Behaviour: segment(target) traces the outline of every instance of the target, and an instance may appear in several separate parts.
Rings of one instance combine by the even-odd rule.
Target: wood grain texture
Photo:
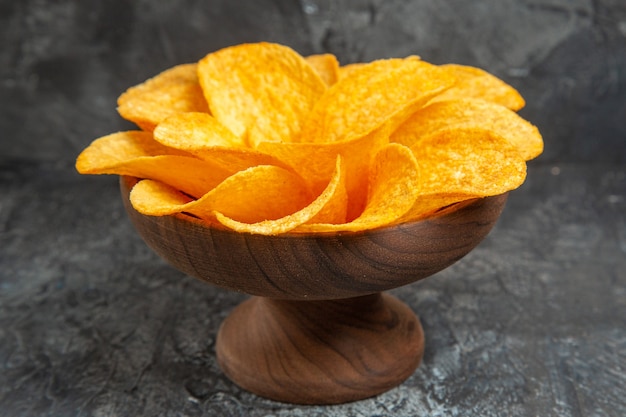
[[[505,204],[506,195],[474,200],[449,207],[427,220],[356,233],[296,234],[269,236],[240,233],[208,226],[186,215],[151,217],[140,214],[131,206],[128,195],[136,179],[122,178],[120,184],[126,210],[142,238],[162,257],[184,272],[210,283],[256,296],[238,306],[221,325],[216,344],[217,360],[225,374],[238,385],[261,396],[280,401],[303,404],[337,404],[371,397],[398,385],[413,373],[421,360],[424,349],[423,331],[415,314],[400,301],[382,292],[426,277],[450,265],[473,249],[493,227]]]
[[[507,195],[497,196],[461,203],[444,210],[436,216],[423,221],[355,233],[309,234],[291,234],[272,236],[246,234],[209,227],[185,215],[157,217],[144,216],[133,209],[127,197],[134,179],[122,178],[120,184],[125,207],[139,234],[154,251],[181,271],[212,284],[248,294],[278,299],[305,300],[323,300],[356,297],[396,288],[429,276],[449,266],[471,251],[488,233],[496,222],[505,204]]]
[[[420,363],[425,348],[422,327],[410,308],[392,296],[378,294],[342,300],[302,302],[253,297],[236,308],[223,323],[218,336],[216,347],[218,361],[225,374],[242,387],[261,396],[284,402],[306,404],[332,404],[348,402],[373,396],[393,388],[409,377]]]

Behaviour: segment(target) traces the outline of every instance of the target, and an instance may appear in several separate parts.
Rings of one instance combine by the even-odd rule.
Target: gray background
[[[626,87],[626,3],[621,0],[347,1],[278,0],[272,1],[0,0],[0,416],[126,416],[130,415],[373,416],[409,415],[470,416],[626,416]],[[244,296],[202,284],[165,265],[139,240],[122,211],[115,177],[80,177],[72,167],[76,156],[91,140],[114,131],[132,128],[115,113],[115,99],[124,89],[176,64],[195,61],[211,51],[232,44],[263,40],[288,44],[303,54],[333,52],[344,63],[415,54],[435,63],[453,62],[484,67],[518,88],[529,104],[521,113],[541,129],[547,146],[543,155],[530,163],[527,183],[512,194],[502,219],[485,242],[459,263],[430,279],[392,291],[420,315],[427,335],[425,362],[403,385],[376,398],[334,407],[299,407],[271,402],[241,391],[220,374],[212,351],[218,324]]]
[[[126,128],[114,111],[116,98],[124,89],[176,64],[196,61],[211,51],[232,44],[265,40],[287,44],[303,54],[333,52],[343,63],[417,54],[434,63],[452,62],[480,66],[505,79],[520,90],[529,103],[522,114],[538,125],[546,137],[547,147],[542,162],[624,162],[626,59],[626,4],[620,0],[571,0],[393,1],[268,0],[236,2],[225,0],[202,1],[190,0],[162,1],[132,0],[50,1],[2,1],[0,28],[2,43],[0,65],[2,99],[0,126],[3,133],[0,154],[13,159],[57,160],[71,165],[75,155],[91,140],[119,128]]]

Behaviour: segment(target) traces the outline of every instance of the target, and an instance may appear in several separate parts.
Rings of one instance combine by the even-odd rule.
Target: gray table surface
[[[423,364],[403,385],[373,399],[332,407],[303,407],[275,403],[244,392],[227,380],[217,367],[213,349],[219,322],[246,296],[213,287],[181,274],[160,260],[140,240],[124,214],[114,178],[86,178],[45,166],[21,166],[13,172],[2,171],[0,186],[2,266],[0,306],[0,414],[9,416],[54,415],[134,416],[139,415],[195,416],[208,415],[286,416],[290,415],[343,416],[413,415],[490,416],[626,416],[626,167],[568,165],[531,167],[528,182],[512,194],[500,222],[484,242],[460,262],[430,278],[392,291],[420,316],[426,333],[426,349]]]
[[[185,0],[177,2],[0,0],[0,416],[560,416],[626,417],[626,3],[613,0],[486,0],[478,2],[402,1],[261,0],[244,2]],[[206,53],[229,44],[266,39],[289,44],[303,53],[334,52],[343,63],[416,53],[435,63],[454,62],[483,66],[519,88],[529,103],[521,114],[538,125],[547,141],[545,154],[530,163],[527,183],[511,194],[502,218],[485,241],[460,262],[426,280],[391,291],[420,315],[427,339],[423,364],[404,384],[375,398],[331,407],[307,407],[276,403],[244,392],[223,376],[215,361],[214,344],[219,323],[247,296],[207,285],[180,273],[163,262],[140,240],[123,211],[115,177],[80,177],[72,167],[77,153],[96,137],[131,126],[115,114],[115,98],[123,89],[175,64],[197,60]]]

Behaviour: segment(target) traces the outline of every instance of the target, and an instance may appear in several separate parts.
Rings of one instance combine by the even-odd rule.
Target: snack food
[[[190,213],[214,227],[225,227],[240,232],[272,235],[286,233],[354,232],[425,218],[445,206],[470,199],[504,193],[524,183],[527,161],[542,153],[544,143],[538,130],[515,113],[524,103],[519,93],[499,79],[477,68],[454,65],[432,65],[415,56],[340,66],[331,54],[304,57],[285,46],[269,43],[235,45],[209,54],[196,64],[185,64],[172,68],[119,96],[119,114],[138,125],[142,131],[120,132],[96,140],[79,155],[76,166],[79,173],[131,175],[141,179],[130,194],[133,207],[147,216]]]

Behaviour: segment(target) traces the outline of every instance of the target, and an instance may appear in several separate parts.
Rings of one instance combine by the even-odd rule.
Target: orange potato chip
[[[233,172],[208,161],[199,160],[189,154],[166,147],[153,140],[151,132],[131,131],[116,133],[97,139],[78,156],[76,164],[77,171],[82,174],[111,174],[132,176],[140,178],[149,178],[161,181],[179,189],[183,192],[197,197],[206,193],[229,176]]]
[[[279,219],[271,220],[267,220],[251,224],[240,222],[226,216],[219,212],[215,213],[217,220],[222,224],[233,230],[240,232],[253,233],[267,235],[275,235],[288,232],[307,222],[340,223],[346,222],[347,196],[345,185],[345,176],[342,167],[341,157],[338,157],[335,171],[331,180],[326,188],[313,202],[302,209]]]
[[[198,63],[198,73],[201,85],[212,112],[217,120],[253,147],[262,141],[289,142],[301,129],[300,123],[326,89],[327,87],[315,70],[308,64],[304,58],[288,47],[267,43],[258,43],[229,47],[207,55]]]
[[[338,72],[338,80],[348,77],[351,72],[367,64],[365,63],[353,63],[345,65],[339,67]]]
[[[420,194],[411,210],[403,217],[403,221],[421,218],[438,208],[468,199],[502,194],[520,186],[526,178],[526,163],[515,148],[505,139],[491,131],[480,128],[453,128],[438,131],[422,139],[411,148],[419,164],[421,177],[420,185],[421,189]]]
[[[444,209],[449,207],[455,204],[474,199],[484,197],[469,193],[440,192],[420,193],[420,194],[411,208],[407,213],[395,222],[397,224],[412,221],[416,221],[421,220],[439,213]]]
[[[149,180],[140,181],[133,188],[130,195],[130,201],[136,210],[146,215],[159,216],[185,212],[209,221],[214,220],[214,212],[219,212],[228,217],[244,223],[254,223],[270,219],[278,219],[301,209],[312,201],[311,194],[302,179],[292,172],[276,166],[257,166],[235,173],[197,200],[191,200],[176,189],[160,182]]]
[[[331,54],[320,54],[316,55],[312,55],[305,57],[306,60],[320,76],[327,86],[331,86],[337,82],[339,75],[339,64],[336,57]]]
[[[498,195],[516,188],[523,183],[526,173],[526,164],[517,151],[508,141],[492,131],[481,128],[452,128],[438,131],[415,144],[411,148],[419,163],[422,175],[421,186],[423,192],[446,192],[465,193],[479,196]]]
[[[194,155],[203,160],[210,161],[234,172],[244,170],[250,167],[261,165],[274,165],[286,167],[286,165],[274,157],[259,151],[245,147],[241,139],[235,135],[210,115],[202,113],[180,113],[166,119],[157,126],[154,131],[154,139],[162,144],[171,148],[187,152]]]
[[[354,68],[347,77],[342,78],[322,95],[304,123],[299,142],[315,142],[319,143],[340,141],[363,136],[385,124],[392,130],[407,116],[426,102],[452,85],[455,80],[446,71],[413,57],[404,59],[393,59],[376,61]]]
[[[157,124],[170,115],[180,112],[210,112],[199,83],[197,75],[197,64],[183,64],[167,70],[141,84],[130,88],[118,98],[118,112],[124,118],[135,123],[144,130],[151,131]]]
[[[318,212],[315,215],[307,219],[305,223],[345,223],[348,213],[348,204],[349,200],[346,183],[346,169],[344,161],[342,157],[338,155],[337,160],[336,169],[326,189],[321,193],[313,204],[319,205],[310,209]],[[317,211],[318,206],[321,206],[321,210]]]
[[[358,62],[356,63],[352,63],[344,65],[339,67],[338,72],[338,79],[341,79],[349,76],[349,75],[352,71],[357,69],[367,64],[368,63],[362,63]],[[421,59],[418,55],[414,55],[410,58]]]
[[[84,150],[81,153],[77,159],[77,166],[97,165],[104,164],[117,163],[121,159],[128,159],[136,157],[163,155],[169,155],[192,156],[189,153],[169,147],[158,142],[154,138],[152,132],[140,131],[124,131],[107,135],[95,140]],[[83,173],[80,169],[79,172]]]
[[[201,159],[212,162],[234,172],[244,170],[252,167],[264,165],[271,165],[287,169],[291,169],[288,165],[269,154],[247,148],[236,148],[214,147],[192,150],[189,151]]]
[[[524,159],[529,160],[541,154],[543,150],[543,141],[538,129],[513,111],[500,105],[482,100],[476,99],[460,99],[434,102],[412,114],[409,119],[392,134],[390,140],[410,146],[417,145],[421,138],[443,129],[466,127],[478,127],[491,130],[506,139],[517,148]]]
[[[481,69],[474,67],[455,64],[446,64],[439,67],[451,72],[449,73],[457,78],[455,86],[446,91],[434,99],[435,101],[444,100],[470,98],[477,98],[500,104],[514,111],[519,110],[525,106],[525,101],[518,91],[500,79],[489,73]]]
[[[298,227],[295,231],[302,232],[360,231],[376,228],[392,223],[403,216],[413,205],[420,191],[420,175],[417,160],[410,149],[400,144],[389,144],[376,153],[369,174],[369,183],[367,204],[362,214],[351,222],[339,224],[308,224]]]
[[[315,194],[320,193],[325,187],[333,173],[337,156],[341,156],[345,164],[346,182],[349,198],[348,219],[353,218],[363,210],[366,198],[368,171],[371,156],[388,142],[388,137],[384,132],[374,131],[368,135],[351,140],[329,143],[274,143],[266,142],[259,144],[259,150],[276,158],[294,169],[309,185]]]
[[[154,130],[154,136],[155,140],[167,146],[174,148],[191,152],[194,150],[218,146],[225,147],[241,147],[245,146],[245,142],[239,137],[234,134],[220,123],[212,116],[206,113],[189,112],[187,113],[179,113],[169,117],[160,123]]]

